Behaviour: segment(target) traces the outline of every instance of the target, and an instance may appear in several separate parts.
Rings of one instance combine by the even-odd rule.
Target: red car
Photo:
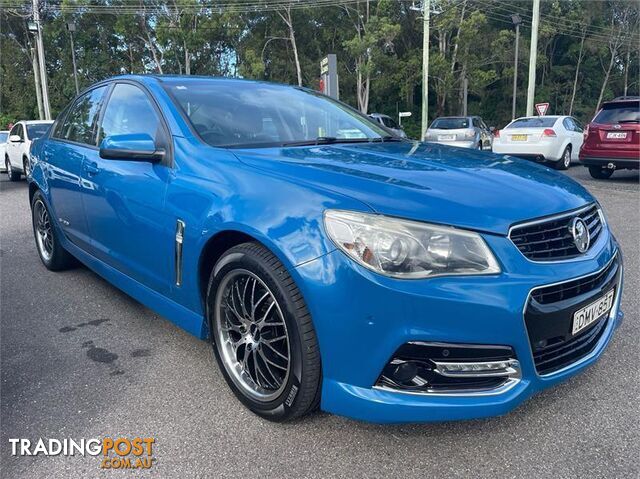
[[[579,154],[579,160],[583,165],[587,166],[592,177],[598,179],[608,179],[616,169],[639,169],[640,165],[640,97],[620,97],[611,101],[603,103],[602,107],[584,131],[584,141]]]

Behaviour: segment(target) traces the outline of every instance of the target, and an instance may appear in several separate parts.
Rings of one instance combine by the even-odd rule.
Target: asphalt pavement
[[[26,181],[11,184],[3,173],[0,182],[0,453],[2,478],[57,478],[155,475],[159,477],[328,478],[433,477],[556,477],[640,477],[640,352],[639,283],[640,193],[638,172],[618,172],[608,181],[591,180],[586,169],[576,165],[567,173],[587,187],[602,203],[625,255],[626,273],[622,306],[627,318],[599,362],[571,381],[539,394],[508,415],[485,420],[414,425],[385,426],[362,423],[320,412],[296,422],[282,425],[267,422],[250,413],[232,395],[214,363],[209,345],[181,330],[132,299],[84,267],[62,273],[48,272],[38,258],[32,234]],[[98,457],[12,457],[9,438],[89,438],[106,436],[155,437],[154,464],[150,471],[101,471]]]

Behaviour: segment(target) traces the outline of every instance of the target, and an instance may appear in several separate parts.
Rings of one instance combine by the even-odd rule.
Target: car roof
[[[226,83],[232,82],[237,83],[245,83],[273,85],[277,85],[285,87],[290,87],[301,88],[296,85],[274,82],[241,78],[218,77],[214,76],[198,75],[155,74],[127,74],[110,77],[98,83],[104,83],[119,80],[133,80],[144,84],[170,82],[198,83],[204,80],[213,82]]]
[[[23,120],[19,122],[18,122],[26,125],[41,124],[50,124],[54,122],[53,120]]]
[[[372,113],[368,115],[371,117],[375,117],[388,118],[392,118],[388,115],[379,113]]]

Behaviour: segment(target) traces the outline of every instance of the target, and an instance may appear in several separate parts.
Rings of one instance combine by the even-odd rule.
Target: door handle
[[[92,176],[97,174],[101,171],[100,170],[96,162],[85,162],[84,167],[85,173],[86,171],[88,175]]]

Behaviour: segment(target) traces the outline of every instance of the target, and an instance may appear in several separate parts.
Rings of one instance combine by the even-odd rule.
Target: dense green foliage
[[[321,6],[293,0],[288,8],[283,1],[256,0],[257,9],[247,9],[248,0],[236,1],[236,7],[208,8],[217,3],[203,0],[174,0],[167,2],[100,0],[64,0],[45,2],[42,12],[51,106],[55,115],[75,96],[69,34],[64,25],[71,20],[78,26],[74,38],[81,89],[100,79],[123,73],[166,73],[238,76],[318,87],[320,59],[328,53],[338,54],[341,99],[364,111],[396,115],[398,111],[412,111],[413,117],[404,123],[410,135],[418,136],[420,116],[422,58],[422,16],[410,1],[391,0],[365,1],[324,1]],[[638,95],[640,87],[638,1],[555,0],[542,2],[535,101],[549,101],[551,114],[572,113],[585,122],[591,118],[601,96],[603,101],[623,94]],[[482,115],[488,124],[503,126],[511,117],[515,30],[510,17],[513,12],[522,15],[518,84],[518,116],[525,113],[531,15],[531,1],[467,0],[432,0],[429,94],[429,116],[462,113],[462,78],[468,78],[468,112]],[[30,3],[6,2],[0,16],[0,127],[18,119],[38,117],[32,62],[33,36],[26,30],[31,12]]]

